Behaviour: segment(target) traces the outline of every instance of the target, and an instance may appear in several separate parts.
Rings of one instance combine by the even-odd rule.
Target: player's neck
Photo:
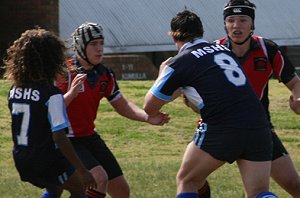
[[[234,54],[238,57],[242,57],[247,53],[250,48],[250,38],[248,41],[241,45],[236,44],[232,42],[231,45],[231,49]]]

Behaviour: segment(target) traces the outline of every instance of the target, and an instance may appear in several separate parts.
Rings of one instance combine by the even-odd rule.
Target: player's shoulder
[[[185,64],[191,61],[191,58],[190,51],[194,49],[188,48],[190,49],[185,50],[180,53],[179,53],[175,56],[169,61],[168,65],[176,65]]]
[[[271,64],[273,63],[273,60],[276,54],[280,51],[281,51],[279,47],[275,42],[270,39],[262,37],[255,35],[253,35],[252,38],[255,39],[260,46],[260,48],[265,49],[266,49],[267,55],[268,58]]]
[[[222,44],[222,45],[226,43],[227,41],[227,37],[225,36],[221,38],[213,41],[213,43],[218,44]]]
[[[98,74],[102,75],[115,76],[115,74],[112,68],[102,63],[95,65],[94,69],[96,70]]]
[[[54,85],[50,84],[51,85],[46,84],[48,85],[41,85],[36,88],[41,94],[41,96],[45,97],[45,99],[49,98],[54,95],[61,94],[62,94],[61,90],[53,84]]]
[[[264,41],[267,47],[275,49],[278,49],[279,47],[275,42],[269,39],[265,38],[264,37]]]
[[[265,45],[267,48],[278,49],[278,45],[272,40],[268,38],[263,37],[256,35],[254,35],[251,37],[257,41],[261,41],[259,42],[261,45]]]

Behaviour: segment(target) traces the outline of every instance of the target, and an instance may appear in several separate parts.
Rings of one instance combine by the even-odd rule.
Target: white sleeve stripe
[[[265,43],[262,37],[258,37],[260,43],[264,53],[267,58],[268,59],[269,59],[266,47]]]
[[[68,120],[67,116],[66,109],[63,97],[61,94],[57,94],[50,97],[48,103],[48,118],[51,125],[51,127],[52,131],[56,131],[60,129],[64,128],[68,126]]]

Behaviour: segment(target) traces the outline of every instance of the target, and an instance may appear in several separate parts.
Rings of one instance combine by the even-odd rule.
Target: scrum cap
[[[74,33],[72,35],[74,48],[83,59],[87,61],[86,51],[86,47],[89,42],[95,39],[104,39],[103,30],[103,28],[99,24],[88,22],[86,22],[75,29]]]
[[[225,5],[223,13],[224,21],[226,18],[226,17],[234,15],[243,15],[251,17],[254,22],[255,16],[255,5],[246,0],[232,0],[226,5]]]

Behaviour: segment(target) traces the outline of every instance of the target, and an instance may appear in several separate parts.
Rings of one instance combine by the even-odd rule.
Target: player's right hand
[[[289,100],[290,108],[298,115],[300,115],[300,98],[297,98],[292,95],[291,95]]]
[[[87,190],[88,189],[95,189],[97,188],[97,184],[92,174],[87,170],[79,173],[79,178],[80,176],[81,181]]]
[[[70,90],[72,93],[74,97],[76,97],[82,88],[83,85],[85,80],[86,80],[87,76],[86,74],[77,74],[73,80],[72,81],[71,85]]]

